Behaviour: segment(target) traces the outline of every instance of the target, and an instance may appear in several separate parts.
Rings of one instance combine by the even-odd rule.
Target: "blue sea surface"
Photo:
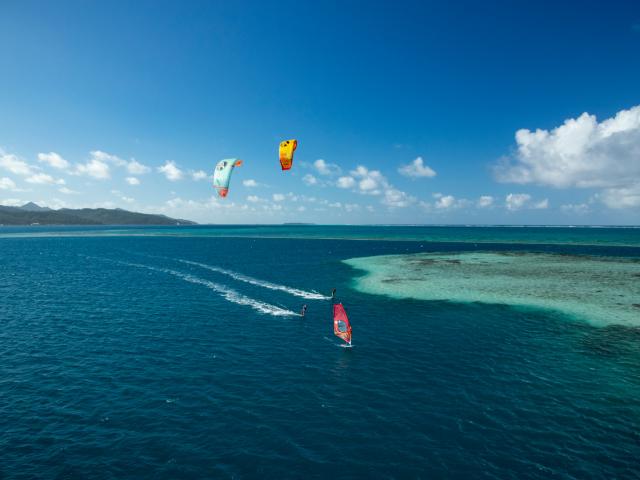
[[[0,478],[130,479],[271,478],[640,478],[640,328],[617,325],[597,327],[562,312],[491,304],[396,299],[360,292],[353,287],[359,273],[342,261],[354,257],[425,252],[497,251],[546,253],[640,259],[640,229],[509,229],[424,230],[416,226],[389,233],[389,227],[246,227],[90,228],[0,228]],[[331,301],[325,297],[334,287],[346,307],[353,325],[353,348],[344,348],[332,332]],[[306,317],[297,315],[303,304],[309,305]]]

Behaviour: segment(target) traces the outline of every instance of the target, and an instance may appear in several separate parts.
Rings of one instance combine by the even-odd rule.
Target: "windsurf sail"
[[[349,344],[351,344],[352,333],[352,329],[347,315],[342,303],[338,303],[333,305],[334,333],[337,336],[342,339]]]

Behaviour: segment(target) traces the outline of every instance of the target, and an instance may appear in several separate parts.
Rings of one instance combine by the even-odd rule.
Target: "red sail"
[[[351,344],[352,331],[350,323],[345,310],[342,304],[338,303],[333,305],[334,330],[334,334],[348,343]]]

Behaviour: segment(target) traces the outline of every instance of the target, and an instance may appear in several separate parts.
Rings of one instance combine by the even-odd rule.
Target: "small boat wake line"
[[[212,271],[226,275],[236,280],[269,289],[282,291],[302,298],[314,300],[327,300],[331,298],[316,292],[310,292],[283,285],[272,283],[268,281],[258,279],[240,273],[214,266],[192,261],[177,259],[179,261],[183,263],[200,267]]]
[[[140,264],[118,261],[117,263],[138,268],[142,268],[154,271],[170,274],[190,283],[203,285],[219,294],[228,301],[235,304],[248,306],[259,312],[275,316],[299,316],[298,313],[270,304],[245,296],[234,290],[225,286],[188,274],[174,270],[165,268],[161,268]]]

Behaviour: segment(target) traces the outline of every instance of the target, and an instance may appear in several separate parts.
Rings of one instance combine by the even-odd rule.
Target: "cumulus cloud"
[[[640,183],[626,187],[604,189],[600,194],[596,195],[596,198],[600,199],[604,204],[610,208],[618,209],[627,208],[635,208],[640,207]]]
[[[531,196],[528,194],[515,194],[511,193],[506,196],[505,202],[507,210],[513,211],[518,210],[522,208],[531,200]]]
[[[177,181],[183,179],[183,172],[177,166],[174,161],[166,161],[164,165],[158,168],[159,172],[164,174],[167,179],[171,181]]]
[[[457,198],[452,195],[447,195],[440,193],[435,193],[431,196],[436,200],[432,203],[424,201],[418,202],[418,205],[429,212],[436,212],[440,213],[456,209],[465,208],[473,205],[475,203],[465,198]]]
[[[140,185],[140,181],[138,178],[134,177],[126,177],[125,180],[129,185],[134,186]]]
[[[333,175],[337,175],[341,173],[341,169],[337,164],[329,163],[322,159],[317,159],[313,164],[313,166],[317,172],[321,175],[328,176]]]
[[[253,203],[262,203],[266,201],[266,199],[260,197],[255,195],[250,195],[248,196],[247,197],[247,201]]]
[[[371,170],[359,164],[356,169],[350,172],[351,175],[356,181],[359,192],[365,194],[378,195],[382,194],[381,189],[388,185],[387,181],[380,171],[376,170]]]
[[[121,200],[127,203],[133,203],[135,200],[132,198],[124,195],[121,191],[117,190],[113,190],[110,192]]]
[[[542,200],[537,202],[532,205],[532,208],[535,209],[547,209],[549,205],[549,203],[548,199],[544,199]]]
[[[455,197],[451,195],[443,195],[436,199],[435,207],[441,209],[447,209],[453,207],[455,204]]]
[[[79,194],[80,192],[75,191],[70,189],[66,187],[61,187],[58,191],[61,193],[69,195]]]
[[[6,154],[0,150],[0,167],[16,175],[25,176],[32,175],[34,171],[34,167],[28,164],[17,156],[12,154]]]
[[[399,208],[406,207],[415,202],[415,198],[410,196],[404,192],[393,188],[391,188],[384,191],[384,195],[382,201],[382,203],[390,207],[397,207]]]
[[[353,189],[357,192],[366,195],[382,196],[381,204],[382,203],[390,207],[405,207],[415,202],[415,198],[397,189],[392,185],[388,181],[379,170],[371,170],[361,164],[353,170],[349,172],[349,176],[344,176],[339,178],[336,184],[339,188]]]
[[[77,164],[74,173],[78,175],[86,175],[94,178],[103,180],[110,178],[110,169],[109,165],[102,160],[97,158],[93,158],[84,164]]]
[[[190,171],[191,176],[194,181],[198,181],[202,180],[207,179],[208,176],[206,172],[202,170],[197,170],[199,171]]]
[[[481,196],[478,200],[477,205],[479,208],[487,208],[492,206],[495,199],[491,196],[485,195]]]
[[[358,211],[362,208],[361,207],[359,204],[351,203],[346,203],[348,204],[344,204],[344,208],[347,212],[351,213],[350,212]]]
[[[1,177],[0,180],[0,190],[13,190],[17,187],[16,186],[15,182],[11,179],[7,177]]]
[[[36,184],[42,184],[53,185],[57,184],[60,185],[64,185],[65,183],[64,179],[57,179],[52,176],[48,174],[42,173],[36,173],[26,178],[25,181],[29,183]]]
[[[151,171],[150,167],[144,165],[140,163],[134,159],[126,163],[126,168],[128,173],[134,175],[139,175],[148,173]]]
[[[412,178],[430,178],[436,176],[436,172],[431,168],[429,166],[425,165],[422,157],[418,157],[409,164],[401,166],[398,171],[401,175]]]
[[[6,198],[8,199],[4,199],[0,200],[0,205],[7,206],[12,206],[16,207],[24,205],[27,202],[24,200],[13,198]]]
[[[310,174],[306,174],[302,179],[304,183],[308,186],[314,185],[318,184],[318,179],[314,176]]]
[[[58,154],[54,152],[50,152],[48,153],[38,153],[37,157],[39,161],[44,163],[54,168],[64,170],[70,167],[70,163]]]
[[[614,117],[598,122],[596,116],[585,113],[574,119],[567,119],[563,125],[551,130],[538,129],[534,131],[523,129],[516,131],[517,152],[514,157],[505,159],[495,167],[495,174],[498,181],[522,184],[532,183],[560,188],[606,188],[598,197],[606,204],[615,208],[636,207],[635,193],[640,186],[640,105],[627,110],[621,110]]]
[[[251,179],[247,179],[242,181],[243,186],[250,188],[253,188],[258,186],[258,182],[255,181],[257,180]]]
[[[273,194],[272,199],[277,202],[281,202],[285,200],[285,195],[276,193],[277,194]]]
[[[583,215],[588,213],[590,209],[588,204],[584,203],[579,204],[565,204],[560,207],[563,212],[568,214],[572,214]]]
[[[150,172],[151,168],[139,162],[132,158],[129,162],[115,155],[99,150],[95,150],[90,152],[91,159],[106,163],[110,163],[116,166],[125,168],[130,175],[142,175]]]
[[[548,199],[544,199],[536,202],[533,201],[531,195],[522,193],[511,193],[506,196],[505,201],[505,205],[508,210],[513,211],[519,210],[523,208],[538,209],[544,209],[548,208],[549,204]]]
[[[338,178],[336,185],[340,188],[349,189],[347,188],[351,188],[356,184],[355,179],[349,176],[345,176]]]

